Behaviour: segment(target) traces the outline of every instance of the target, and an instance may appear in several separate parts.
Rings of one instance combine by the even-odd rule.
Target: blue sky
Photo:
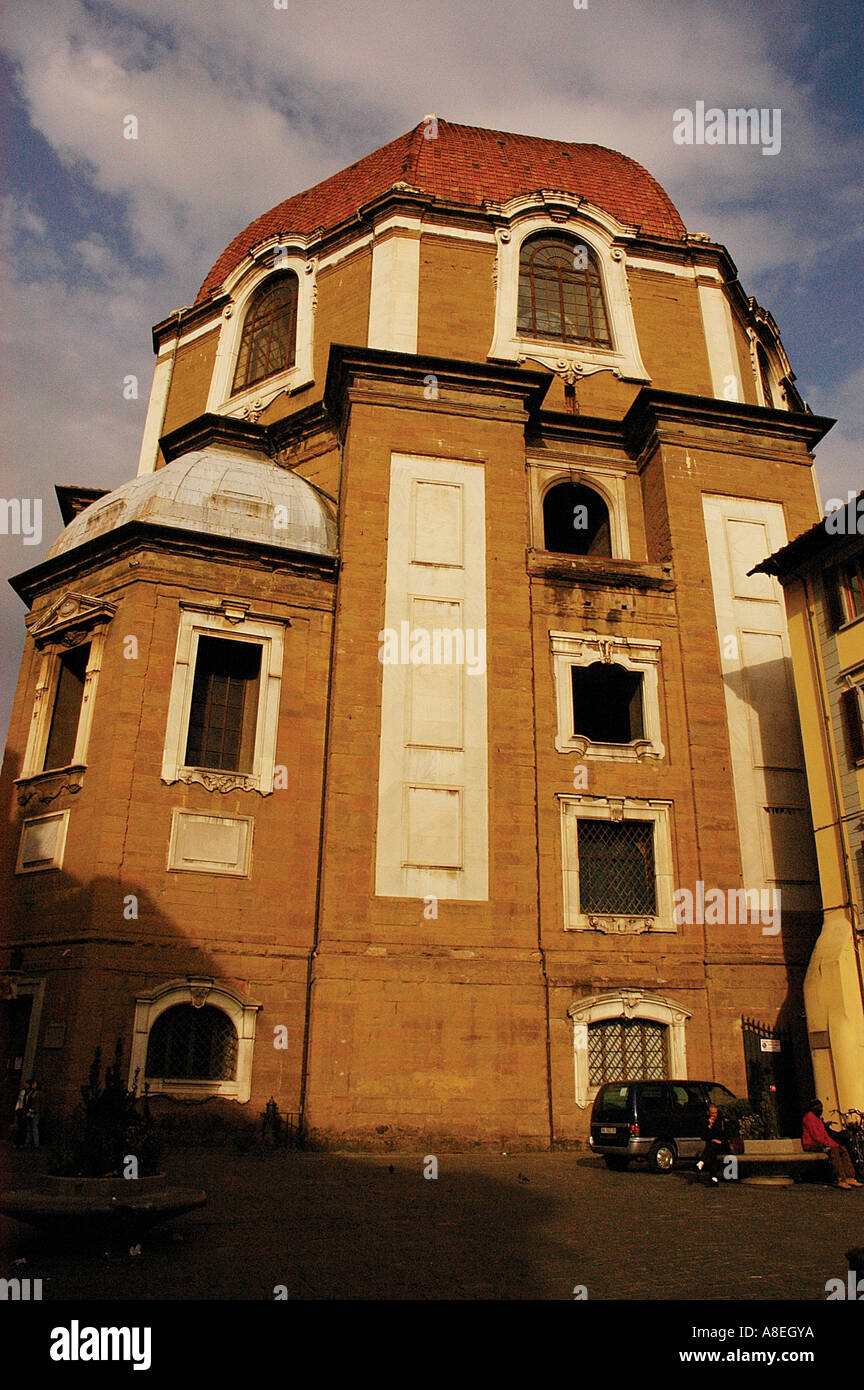
[[[256,215],[414,126],[430,110],[449,120],[617,148],[641,161],[669,192],[691,231],[706,231],[729,247],[745,289],[774,313],[804,397],[814,410],[839,420],[816,454],[823,498],[860,488],[864,406],[864,340],[859,287],[862,282],[862,49],[864,9],[851,3],[590,0],[583,11],[567,0],[421,0],[273,5],[273,0],[220,0],[178,5],[176,0],[28,0],[2,21],[4,159],[0,219],[2,239],[2,496],[43,498],[43,543],[24,546],[21,537],[0,536],[4,578],[37,563],[61,527],[53,490],[55,481],[109,488],[135,474],[153,362],[150,327],[174,308],[192,302],[207,271],[232,236]],[[764,157],[758,147],[678,146],[672,140],[673,112],[701,100],[710,106],[781,108],[783,145],[777,157]],[[23,639],[23,606],[5,583],[0,590],[0,732],[5,730]],[[123,378],[139,377],[139,400],[123,400]],[[139,140],[123,140],[123,118],[138,118]]]

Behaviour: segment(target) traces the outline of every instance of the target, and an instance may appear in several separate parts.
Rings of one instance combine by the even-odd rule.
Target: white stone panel
[[[252,818],[207,816],[175,809],[173,814],[168,869],[248,876],[251,846]]]
[[[481,466],[437,458],[392,455],[384,632],[398,638],[382,668],[382,710],[376,862],[376,893],[381,896],[455,898],[485,900],[488,896],[488,791],[484,473]],[[412,660],[413,653],[425,656],[417,632],[427,634],[426,659]]]

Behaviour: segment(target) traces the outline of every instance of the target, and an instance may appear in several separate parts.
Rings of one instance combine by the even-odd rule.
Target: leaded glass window
[[[612,347],[599,267],[593,250],[566,238],[544,236],[526,241],[521,250],[517,332],[531,338],[545,338],[605,348]]]
[[[294,274],[287,274],[267,281],[254,295],[244,322],[232,389],[234,394],[292,366],[295,359],[298,283]]]

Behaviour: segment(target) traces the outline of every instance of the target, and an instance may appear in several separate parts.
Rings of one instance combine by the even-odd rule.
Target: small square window
[[[630,762],[664,758],[665,749],[661,739],[659,696],[660,642],[655,640],[550,631],[557,716],[555,747],[561,753],[574,753],[578,758]]]
[[[573,694],[573,735],[586,737],[595,743],[625,744],[644,737],[643,702],[642,694],[643,678],[642,672],[629,670],[615,663],[596,662],[588,666],[572,666],[571,671]]]

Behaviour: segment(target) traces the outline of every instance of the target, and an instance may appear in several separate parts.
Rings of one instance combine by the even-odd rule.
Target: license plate
[[[601,1127],[601,1134],[612,1135],[616,1134],[616,1129],[613,1127]]]

